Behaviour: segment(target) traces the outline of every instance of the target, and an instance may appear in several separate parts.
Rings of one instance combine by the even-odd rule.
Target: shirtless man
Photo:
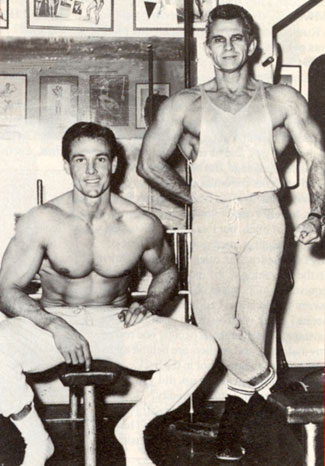
[[[140,371],[156,370],[151,380],[147,382],[143,397],[116,426],[115,433],[125,452],[127,466],[153,465],[146,452],[143,435],[146,425],[156,417],[176,408],[185,401],[201,382],[214,363],[218,350],[213,337],[193,326],[157,315],[174,292],[177,280],[177,275],[171,251],[164,237],[164,231],[160,221],[131,202],[111,192],[111,181],[117,165],[118,146],[113,131],[96,124],[80,122],[68,129],[63,138],[62,147],[65,171],[72,176],[73,190],[29,211],[19,220],[15,235],[4,254],[0,275],[1,310],[11,317],[0,323],[1,352],[0,357],[0,414],[9,417],[22,434],[26,444],[23,466],[42,466],[53,453],[54,447],[34,408],[32,389],[26,384],[24,373],[44,371],[63,362],[90,366],[92,358],[109,360],[125,367]],[[129,303],[130,272],[141,259],[153,276],[146,298],[142,304],[137,302]],[[23,290],[37,272],[41,276],[42,296],[39,302],[26,295]]]
[[[206,30],[206,52],[213,62],[215,77],[204,84],[177,93],[162,104],[157,117],[145,135],[138,165],[138,173],[156,187],[176,199],[192,205],[193,222],[192,226],[193,242],[191,274],[191,285],[194,313],[199,326],[212,332],[220,346],[222,361],[228,370],[227,377],[228,394],[217,440],[217,457],[226,460],[239,459],[244,453],[240,438],[243,422],[252,408],[263,405],[277,379],[264,354],[265,336],[270,306],[278,274],[282,254],[285,224],[276,194],[281,185],[276,166],[276,152],[284,148],[290,135],[298,152],[307,164],[310,201],[310,212],[305,220],[296,227],[294,239],[305,245],[319,241],[323,222],[325,191],[325,161],[319,128],[310,117],[305,99],[290,86],[274,85],[258,81],[251,76],[249,62],[257,46],[254,21],[250,14],[240,6],[226,4],[213,9],[209,14]],[[192,184],[190,188],[167,162],[176,144],[180,144],[192,167]]]

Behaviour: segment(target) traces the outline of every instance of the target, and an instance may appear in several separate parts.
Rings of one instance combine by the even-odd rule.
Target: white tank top
[[[279,191],[281,184],[276,165],[276,156],[273,141],[273,131],[271,117],[267,107],[263,83],[258,80],[255,92],[249,102],[235,114],[223,110],[214,104],[201,85],[201,103],[202,107],[199,151],[196,159],[192,166],[192,188],[196,188],[213,197],[225,201],[253,195],[259,193]],[[194,202],[198,194],[197,189],[191,190]]]

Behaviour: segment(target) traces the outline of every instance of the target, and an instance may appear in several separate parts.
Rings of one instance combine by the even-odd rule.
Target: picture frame
[[[0,0],[0,29],[8,29],[9,27],[9,0]]]
[[[90,120],[105,126],[129,126],[129,80],[127,75],[116,75],[91,75],[89,79],[90,111]]]
[[[53,29],[76,30],[90,30],[113,31],[114,0],[27,0],[27,28],[32,29]]]
[[[184,19],[185,15],[184,8],[184,0],[133,0],[133,8],[134,30],[182,30],[184,27]],[[209,13],[218,4],[218,0],[193,0],[193,28],[197,30],[203,30]]]
[[[39,112],[40,120],[44,120],[50,124],[52,123],[59,126],[72,124],[78,120],[78,77],[74,76],[40,76],[40,107]]]
[[[289,85],[296,89],[299,92],[301,92],[301,84],[302,74],[301,65],[282,65],[280,71],[280,75],[279,84]]]
[[[149,83],[136,83],[136,103],[135,107],[136,111],[136,129],[146,129],[145,114],[145,107],[146,101],[149,96]],[[168,97],[170,96],[170,83],[153,83],[153,95],[157,94]]]
[[[20,121],[26,119],[27,115],[27,75],[1,74],[0,77],[0,125],[7,125],[16,124]]]

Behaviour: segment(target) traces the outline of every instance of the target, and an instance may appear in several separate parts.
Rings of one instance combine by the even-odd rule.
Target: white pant
[[[52,308],[46,310],[63,318],[74,327],[88,340],[93,359],[108,360],[127,368],[139,371],[156,370],[151,380],[147,381],[142,401],[155,415],[160,415],[179,407],[199,385],[214,363],[217,352],[217,347],[213,337],[196,327],[167,318],[153,316],[127,329],[117,317],[121,309],[107,306],[103,307],[79,307],[70,308]],[[21,411],[24,406],[30,404],[33,399],[33,391],[26,382],[24,373],[42,372],[65,361],[56,347],[52,335],[48,332],[38,327],[26,318],[17,317],[7,319],[0,323],[0,414],[7,416]]]

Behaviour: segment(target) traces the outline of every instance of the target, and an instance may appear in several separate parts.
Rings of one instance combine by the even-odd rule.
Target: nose
[[[231,50],[233,48],[233,44],[231,40],[232,39],[226,39],[225,44],[225,50]]]
[[[91,174],[90,175],[95,173],[96,171],[95,165],[93,161],[89,161],[87,164],[87,174]]]

